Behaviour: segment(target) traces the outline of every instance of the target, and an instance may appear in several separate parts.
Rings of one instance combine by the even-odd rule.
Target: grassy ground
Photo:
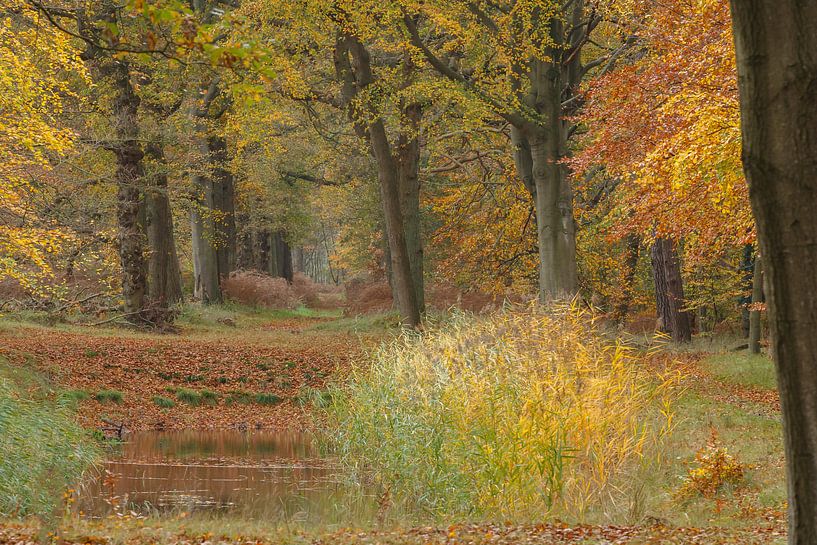
[[[404,543],[412,545],[446,543],[502,544],[507,543],[784,543],[785,493],[781,430],[773,367],[768,358],[727,351],[732,340],[718,343],[708,339],[708,344],[656,359],[684,374],[683,391],[675,408],[675,429],[668,439],[664,469],[647,480],[633,498],[627,515],[613,526],[553,525],[524,526],[448,525],[454,521],[436,522],[432,528],[392,529],[393,516],[382,529],[356,531],[286,527],[259,522],[178,518],[141,520],[67,521],[63,531],[68,543],[306,543]],[[390,316],[345,318],[334,312],[308,310],[272,311],[225,307],[190,307],[179,319],[180,332],[167,335],[67,324],[48,327],[36,323],[37,316],[16,315],[0,319],[0,353],[17,365],[30,365],[65,386],[76,399],[86,424],[100,413],[129,422],[134,428],[151,427],[160,420],[168,427],[213,423],[214,415],[228,415],[218,425],[233,426],[253,419],[273,428],[281,419],[291,423],[301,410],[295,396],[305,387],[320,388],[327,376],[317,376],[312,366],[331,374],[342,370],[359,349],[388,335],[396,321]],[[680,498],[678,492],[702,464],[695,461],[723,451],[742,468],[742,477],[711,492],[697,493]],[[275,404],[227,404],[230,392],[237,389],[280,395],[285,401]],[[0,523],[0,543],[26,543],[35,533],[34,524]],[[218,395],[216,404],[187,404],[177,389],[209,390]],[[287,376],[291,385],[270,382],[270,374]],[[157,406],[156,396],[169,400],[173,406]],[[122,393],[120,402],[112,392]]]

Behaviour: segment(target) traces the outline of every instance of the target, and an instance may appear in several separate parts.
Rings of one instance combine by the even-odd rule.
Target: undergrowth
[[[52,520],[63,503],[62,493],[72,485],[80,481],[81,474],[101,459],[101,451],[90,435],[74,421],[72,409],[76,402],[75,395],[59,395],[43,377],[28,369],[9,365],[0,357],[0,515],[19,517],[35,515]]]
[[[672,404],[677,376],[660,376],[641,365],[635,353],[622,344],[603,338],[594,328],[592,315],[575,307],[548,310],[510,311],[479,319],[462,313],[420,335],[411,332],[374,352],[367,364],[353,373],[347,384],[334,387],[327,408],[326,438],[344,462],[364,478],[373,478],[403,507],[428,513],[438,518],[457,516],[541,520],[545,516],[586,521],[593,513],[609,520],[632,508],[639,472],[655,471],[663,459],[662,445],[673,424]]]

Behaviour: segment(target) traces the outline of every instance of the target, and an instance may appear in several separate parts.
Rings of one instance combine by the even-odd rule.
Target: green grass
[[[202,402],[202,395],[197,391],[189,389],[183,388],[175,389],[175,395],[179,401],[192,406],[199,406]]]
[[[210,390],[204,390],[200,391],[201,398],[203,403],[209,405],[216,405],[220,397],[218,393]]]
[[[239,390],[234,390],[228,393],[226,400],[226,404],[249,404],[253,402],[253,397],[251,393],[245,391]]]
[[[777,384],[774,364],[769,357],[762,355],[752,355],[744,352],[727,353],[710,356],[705,362],[705,368],[717,378],[725,381],[744,386],[751,386],[769,389],[777,389]]]
[[[38,515],[49,525],[56,520],[61,504],[63,491],[78,481],[84,472],[101,459],[100,449],[88,433],[76,423],[73,412],[74,396],[61,393],[44,377],[32,369],[10,364],[0,356],[0,516],[15,516]]]
[[[153,396],[152,400],[156,406],[163,408],[171,408],[175,406],[175,402],[171,399],[166,397],[156,395],[158,396]]]
[[[61,398],[66,400],[76,403],[90,399],[90,395],[87,391],[83,390],[76,389],[74,390],[67,390],[60,393]]]
[[[283,398],[273,393],[258,392],[260,393],[255,394],[254,399],[256,403],[264,405],[276,405],[283,402]]]
[[[109,390],[105,389],[99,391],[94,394],[94,399],[101,403],[122,403],[124,399],[123,393],[115,390]]]

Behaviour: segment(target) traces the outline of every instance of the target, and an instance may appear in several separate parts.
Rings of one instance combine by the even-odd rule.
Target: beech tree
[[[817,107],[813,85],[817,78],[817,0],[731,0],[738,66],[744,167],[750,190],[750,197],[757,224],[766,284],[770,322],[783,417],[788,479],[789,543],[797,545],[817,544],[817,403],[817,276],[817,147]]]

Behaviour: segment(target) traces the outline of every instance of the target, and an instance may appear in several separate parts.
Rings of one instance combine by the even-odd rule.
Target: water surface
[[[227,514],[251,520],[330,523],[354,517],[356,522],[376,508],[376,497],[345,481],[333,460],[323,458],[305,435],[262,432],[220,431],[216,432],[186,431],[182,432],[140,432],[129,435],[121,446],[117,447],[105,464],[103,472],[80,488],[77,507],[85,517],[101,517],[119,514],[154,515]]]

